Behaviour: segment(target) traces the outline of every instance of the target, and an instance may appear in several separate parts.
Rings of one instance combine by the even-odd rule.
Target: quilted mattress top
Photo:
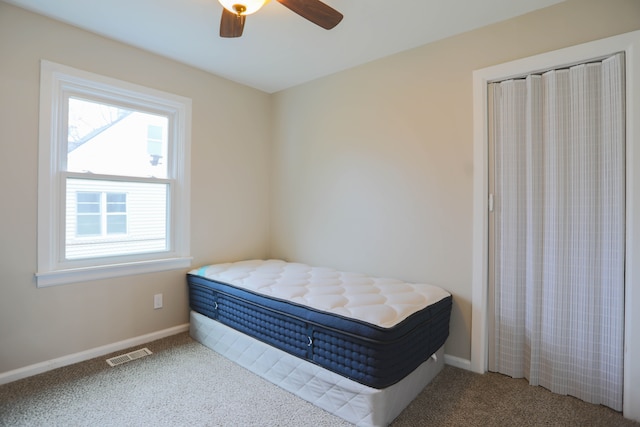
[[[200,276],[216,281],[228,284],[270,297],[292,302],[330,313],[363,321],[385,328],[391,328],[413,314],[449,296],[448,292],[434,285],[409,283],[394,279],[370,277],[362,274],[337,271],[333,269],[321,267],[314,267],[298,263],[291,263],[280,260],[251,260],[231,263],[209,265],[190,271],[189,274]]]

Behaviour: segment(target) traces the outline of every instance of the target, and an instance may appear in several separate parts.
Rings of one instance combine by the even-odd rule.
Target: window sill
[[[81,282],[148,273],[187,268],[191,266],[192,257],[181,257],[179,258],[174,258],[117,264],[91,267],[87,267],[36,273],[36,284],[38,288]]]

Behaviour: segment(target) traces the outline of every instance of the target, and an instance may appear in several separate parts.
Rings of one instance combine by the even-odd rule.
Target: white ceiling
[[[558,3],[562,0],[324,0],[327,4],[344,14],[344,19],[337,27],[328,31],[314,25],[273,0],[255,14],[247,17],[243,37],[236,39],[221,39],[218,34],[222,8],[216,0],[3,0],[10,3],[96,33],[176,60],[243,84],[271,93],[395,53]]]

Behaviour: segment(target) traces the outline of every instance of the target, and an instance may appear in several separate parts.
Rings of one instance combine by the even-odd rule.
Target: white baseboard
[[[69,355],[6,372],[0,374],[0,385],[5,384],[62,367],[81,362],[146,343],[180,333],[185,332],[189,330],[189,323],[178,326],[136,337]],[[444,359],[445,364],[467,370],[471,370],[471,364],[470,360],[465,359],[445,354]]]
[[[462,369],[469,370],[471,370],[471,361],[469,360],[446,354],[445,353],[444,358],[445,364]]]
[[[59,368],[125,349],[184,332],[189,330],[189,323],[185,324],[144,335],[136,337],[69,355],[31,365],[10,371],[0,373],[0,385],[8,383]]]

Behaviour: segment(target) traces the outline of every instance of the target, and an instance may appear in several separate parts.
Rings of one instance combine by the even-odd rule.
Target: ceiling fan
[[[242,36],[246,16],[259,10],[259,9],[270,0],[219,0],[223,7],[220,28],[220,37],[233,38]],[[342,14],[319,0],[277,0],[278,2],[304,18],[317,25],[328,30],[336,26],[343,18]]]

